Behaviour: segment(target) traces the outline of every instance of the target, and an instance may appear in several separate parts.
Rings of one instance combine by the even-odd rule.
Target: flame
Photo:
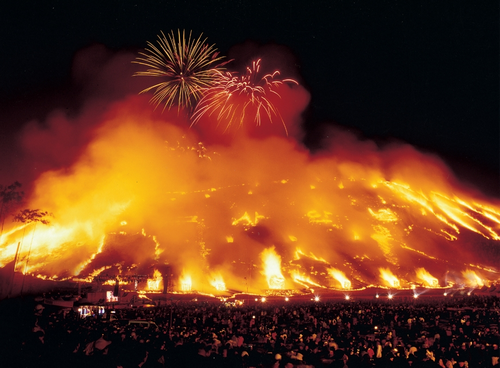
[[[163,285],[163,278],[161,274],[158,270],[154,270],[153,278],[149,279],[148,277],[147,282],[147,290],[152,291],[158,291],[162,289]]]
[[[370,208],[368,208],[369,213],[375,218],[380,221],[385,222],[396,222],[398,219],[397,215],[392,211],[388,208],[379,209],[376,213]],[[385,201],[381,202],[384,203]]]
[[[388,269],[382,268],[379,269],[380,273],[380,278],[384,281],[385,285],[393,288],[399,288],[400,286],[400,282],[398,278]]]
[[[416,271],[417,278],[424,282],[427,286],[432,287],[438,287],[439,285],[439,281],[423,268],[417,268]]]
[[[276,252],[274,246],[269,248],[264,249],[260,255],[261,259],[263,263],[263,273],[266,277],[269,290],[270,289],[285,289],[285,279],[281,272],[281,258]]]
[[[292,270],[290,274],[291,278],[292,277],[293,281],[307,288],[310,288],[311,286],[323,288],[325,287],[312,280],[309,276],[305,276],[307,275],[301,273],[297,270]]]
[[[224,291],[226,290],[226,286],[222,276],[219,273],[218,275],[214,275],[211,279],[210,284],[218,291]]]
[[[328,263],[324,258],[315,256],[312,252],[309,252],[309,254],[307,254],[300,249],[301,248],[296,248],[295,254],[295,258],[297,259],[301,259],[302,256],[306,256],[307,257],[323,263]]]
[[[133,274],[148,275],[152,267],[163,272],[162,265],[170,264],[169,280],[178,280],[176,290],[191,291],[194,285],[199,290],[243,290],[257,293],[263,289],[284,289],[289,275],[298,286],[330,287],[333,277],[345,290],[376,284],[379,273],[384,285],[397,289],[413,273],[431,288],[436,284],[431,275],[462,275],[472,285],[483,285],[499,279],[495,261],[488,256],[487,250],[498,246],[500,239],[500,203],[460,184],[442,162],[405,145],[381,150],[373,142],[361,141],[345,132],[333,131],[321,152],[311,153],[290,136],[267,134],[267,127],[246,127],[233,135],[218,136],[200,123],[191,129],[182,113],[154,113],[143,97],[127,97],[99,110],[84,111],[81,120],[90,114],[95,125],[84,135],[90,137],[73,162],[61,169],[46,170],[39,175],[26,199],[26,206],[48,210],[55,215],[50,225],[35,227],[7,221],[0,239],[0,267],[6,267],[16,259],[16,271],[47,279],[68,280],[76,276],[89,282],[104,272],[118,276],[120,283],[126,283],[125,276]],[[302,92],[283,86],[281,112],[288,128],[299,121],[295,101],[304,102]],[[57,124],[49,118],[47,122],[21,137],[27,147],[46,128]],[[159,278],[155,275],[145,288],[152,290],[161,289]],[[468,267],[480,270],[481,276],[471,276]],[[57,122],[67,127],[80,125],[69,121]],[[342,269],[348,276],[336,274],[328,269]],[[265,277],[255,277],[261,268]],[[214,274],[220,277],[214,286]]]
[[[351,289],[351,282],[350,280],[346,278],[345,274],[341,271],[334,268],[329,268],[328,271],[329,274],[340,283],[342,289]]]
[[[322,211],[322,213],[316,210],[311,210],[306,213],[310,223],[326,224],[330,224],[333,222],[331,218],[332,214],[331,212],[326,211]]]
[[[472,270],[468,269],[464,271],[463,270],[462,274],[466,280],[467,285],[473,287],[481,287],[485,285],[484,281]]]
[[[192,283],[191,276],[187,275],[182,275],[179,281],[180,285],[180,290],[186,292],[191,291],[192,289]]]
[[[241,223],[247,226],[256,226],[259,222],[261,219],[265,219],[265,217],[261,215],[259,215],[256,211],[255,213],[253,217],[253,219],[246,211],[240,218],[233,220],[232,225],[237,225]]]
[[[144,290],[139,290],[141,291],[137,291],[137,296],[139,299],[143,299],[149,301],[149,302],[153,302],[153,300],[149,297],[146,295],[146,291]],[[133,300],[136,298],[131,299]],[[110,291],[109,293],[111,293]]]

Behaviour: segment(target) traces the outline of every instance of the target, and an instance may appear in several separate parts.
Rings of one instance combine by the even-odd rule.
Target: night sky
[[[490,195],[500,197],[499,57],[499,11],[497,2],[447,1],[212,1],[121,1],[84,1],[76,5],[68,1],[11,1],[0,10],[0,26],[2,50],[0,82],[0,153],[4,158],[0,163],[0,175],[8,169],[9,155],[15,153],[15,137],[27,121],[34,118],[41,120],[56,107],[72,112],[79,108],[78,90],[71,81],[71,64],[76,52],[97,42],[114,51],[125,50],[136,52],[146,46],[146,41],[155,41],[159,32],[180,29],[192,30],[196,36],[202,32],[225,55],[231,55],[237,45],[282,45],[294,56],[291,68],[311,94],[311,102],[304,114],[305,144],[313,150],[318,148],[326,125],[336,124],[354,132],[364,139],[372,139],[382,146],[395,140],[407,142],[424,151],[439,154],[463,180],[471,182]]]

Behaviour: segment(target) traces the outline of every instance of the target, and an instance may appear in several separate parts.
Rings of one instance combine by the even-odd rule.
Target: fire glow
[[[497,282],[499,277],[494,264],[481,254],[481,247],[498,247],[500,239],[500,205],[456,181],[442,162],[407,145],[379,149],[374,142],[358,141],[352,134],[334,130],[319,153],[310,153],[292,134],[299,132],[300,114],[310,98],[303,88],[293,83],[278,86],[280,98],[274,103],[289,131],[287,136],[280,122],[272,124],[262,115],[259,127],[252,119],[236,124],[241,127],[225,134],[215,131],[200,118],[193,127],[182,113],[152,111],[147,96],[129,96],[109,105],[95,118],[98,123],[87,134],[92,137],[68,167],[47,170],[39,175],[27,200],[27,207],[47,209],[55,215],[50,224],[37,227],[6,222],[0,241],[0,268],[13,263],[17,252],[16,271],[61,280],[77,277],[89,280],[102,273],[152,275],[144,289],[161,290],[166,266],[172,267],[172,287],[178,291],[209,290],[242,290],[253,292],[314,287],[353,290],[372,285],[400,288],[416,281],[428,287],[443,285],[450,281],[478,286]],[[24,141],[35,140],[36,130],[25,132]],[[58,118],[69,126],[74,123],[71,117]],[[481,269],[481,276],[475,275],[471,262]],[[56,125],[49,116],[46,126]],[[225,127],[232,125],[230,120],[220,123]]]
[[[438,287],[439,285],[439,280],[433,276],[423,268],[418,268],[416,271],[417,277],[424,282],[426,286],[433,287]]]
[[[266,249],[261,253],[261,257],[263,264],[264,269],[263,273],[266,277],[269,289],[284,289],[285,283],[285,279],[281,272],[281,258],[275,251],[274,247]]]
[[[388,269],[380,268],[380,277],[386,285],[387,286],[394,288],[398,288],[401,286],[400,283],[399,279],[389,270]]]
[[[351,281],[346,278],[344,273],[343,272],[333,268],[331,268],[327,270],[331,276],[340,283],[342,289],[350,289],[351,287]]]

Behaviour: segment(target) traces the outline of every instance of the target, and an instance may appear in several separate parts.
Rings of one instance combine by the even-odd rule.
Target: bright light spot
[[[442,295],[447,296],[447,292],[443,292],[445,293]]]
[[[413,296],[415,299],[418,298],[418,294],[414,294]]]
[[[391,299],[393,298],[393,295],[392,294],[388,294],[388,298]]]
[[[192,289],[192,281],[190,276],[188,275],[183,275],[180,280],[181,290],[184,291],[191,291]]]
[[[255,301],[258,301],[257,297],[256,299],[255,297]]]
[[[285,297],[285,301],[287,301],[288,303],[289,299],[288,297],[287,297]]]
[[[125,221],[121,221],[120,224],[122,226],[127,225],[127,222]]]
[[[269,289],[284,289],[285,283],[285,279],[281,272],[281,256],[276,253],[274,246],[263,250],[260,256],[263,262],[263,273],[267,279]]]
[[[261,299],[261,302],[265,302],[266,300],[265,296],[264,298],[263,296]]]
[[[379,294],[375,294],[377,295],[374,297],[379,298]]]
[[[471,294],[471,292],[468,292],[467,295],[470,296]]]
[[[317,301],[315,302],[319,301],[319,297],[317,295],[314,299],[314,301]]]
[[[346,300],[349,300],[350,298],[349,294],[348,296],[347,294],[345,297]]]

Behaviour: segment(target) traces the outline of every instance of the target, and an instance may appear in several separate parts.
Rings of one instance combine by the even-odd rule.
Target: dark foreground
[[[131,309],[115,311],[119,320],[110,322],[108,317],[90,317],[83,319],[74,311],[36,308],[38,303],[31,299],[4,300],[0,304],[2,322],[0,366],[5,368],[16,367],[190,367],[377,367],[498,367],[499,352],[498,347],[500,310],[498,297],[473,296],[465,298],[431,299],[417,302],[375,301],[306,302],[299,304],[269,304],[263,303],[239,307],[225,306],[220,303],[191,302],[146,309]],[[138,324],[128,325],[126,321],[132,319],[153,320],[157,325],[146,328]]]

